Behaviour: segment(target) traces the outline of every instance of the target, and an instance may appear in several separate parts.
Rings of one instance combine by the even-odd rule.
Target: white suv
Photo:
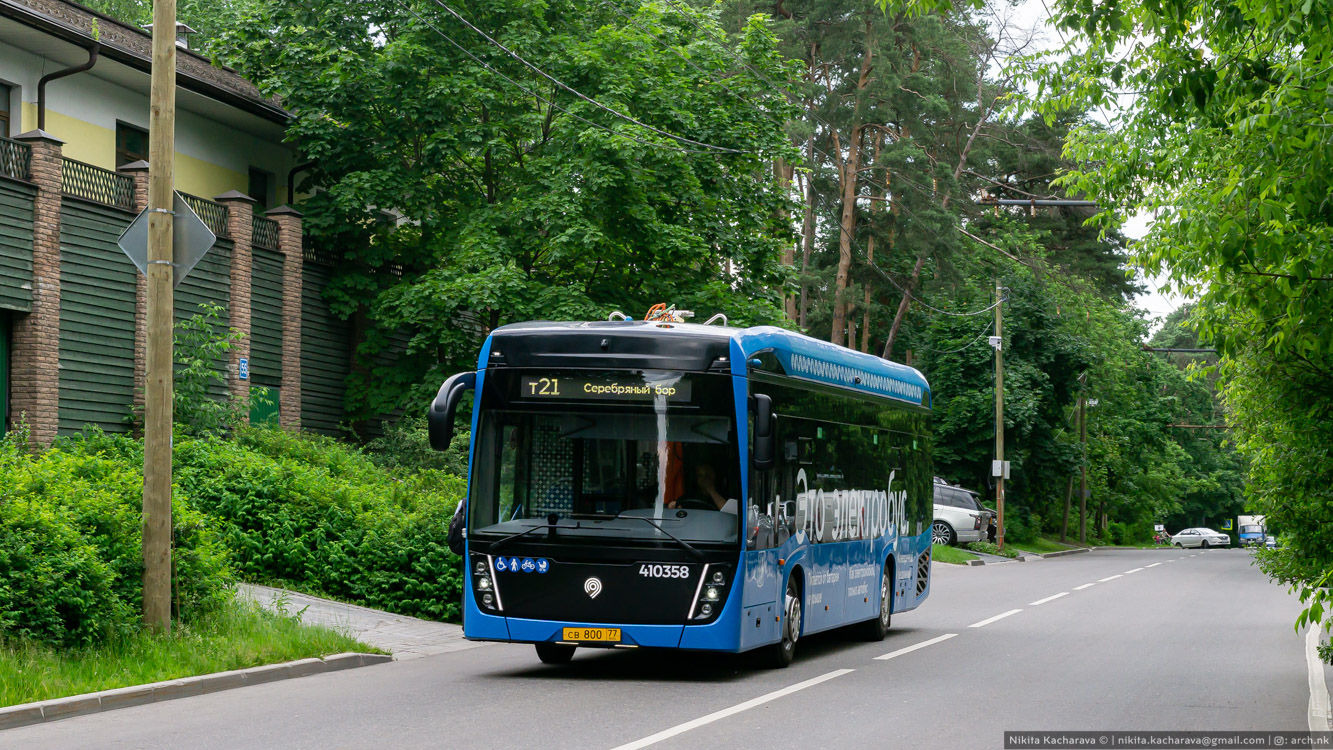
[[[982,510],[973,493],[961,487],[950,485],[937,477],[934,486],[934,519],[932,525],[932,543],[947,545],[975,542],[985,540],[987,534],[986,523],[987,512]]]

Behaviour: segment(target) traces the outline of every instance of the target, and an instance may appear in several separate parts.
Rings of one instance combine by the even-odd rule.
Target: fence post
[[[135,273],[135,329],[134,352],[134,387],[133,404],[141,410],[144,402],[144,395],[146,360],[145,344],[146,340],[146,277],[141,273]],[[137,213],[143,211],[148,206],[148,180],[149,162],[141,160],[121,166],[118,171],[131,177],[134,181],[133,196],[133,210]]]
[[[234,244],[230,272],[230,327],[242,333],[244,337],[232,350],[229,366],[229,392],[241,405],[241,422],[249,424],[249,405],[250,381],[239,379],[240,359],[250,360],[252,277],[252,244],[254,199],[238,191],[233,190],[214,197],[214,201],[228,207],[227,227]]]
[[[299,430],[301,411],[301,337],[303,276],[302,213],[289,206],[280,206],[266,212],[266,216],[278,222],[279,248],[284,257],[283,273],[282,354],[282,371],[280,393],[280,424],[285,430]]]
[[[14,316],[11,361],[11,411],[13,422],[25,421],[30,431],[30,444],[34,447],[46,447],[56,437],[59,425],[59,358],[61,282],[60,277],[60,238],[62,170],[62,141],[44,131],[32,130],[14,138],[31,146],[31,178],[37,189],[34,199],[32,308],[30,314]]]

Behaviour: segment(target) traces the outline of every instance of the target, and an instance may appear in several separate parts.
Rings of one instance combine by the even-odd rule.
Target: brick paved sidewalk
[[[405,660],[479,647],[488,644],[465,641],[461,626],[404,616],[266,586],[242,584],[238,587],[241,596],[256,601],[263,607],[276,610],[280,606],[288,614],[300,614],[302,622],[332,627],[367,644],[390,652],[396,660]]]

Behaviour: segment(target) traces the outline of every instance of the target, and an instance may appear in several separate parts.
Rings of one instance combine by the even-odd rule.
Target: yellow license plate
[[[562,640],[584,642],[619,642],[621,638],[621,630],[617,628],[564,628]]]

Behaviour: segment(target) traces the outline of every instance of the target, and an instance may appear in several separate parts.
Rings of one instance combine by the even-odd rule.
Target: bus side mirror
[[[755,415],[753,424],[754,431],[752,461],[754,469],[762,471],[772,469],[775,463],[775,452],[774,419],[771,398],[764,394],[755,394],[754,399]]]
[[[428,412],[428,430],[431,447],[439,452],[449,449],[453,437],[455,418],[458,405],[465,393],[475,387],[476,373],[469,371],[456,374],[447,379],[439,390]]]

